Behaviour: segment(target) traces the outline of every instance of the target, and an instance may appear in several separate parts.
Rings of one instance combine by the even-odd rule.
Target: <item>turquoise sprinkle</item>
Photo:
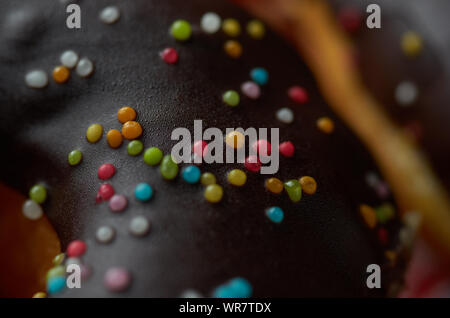
[[[251,70],[250,75],[253,81],[260,85],[264,85],[267,84],[269,78],[267,70],[263,68],[259,67]]]
[[[188,166],[183,169],[182,176],[185,181],[191,184],[195,184],[195,183],[199,182],[201,176],[201,172],[199,168],[197,166],[191,165],[189,166]]]
[[[56,277],[51,277],[47,282],[47,290],[48,294],[54,294],[59,292],[63,290],[66,284],[66,278],[62,276],[58,276]]]
[[[250,283],[246,279],[238,277],[231,280],[226,284],[221,285],[216,288],[213,293],[213,296],[217,298],[246,298],[251,297],[252,293],[252,287]]]
[[[266,210],[266,214],[269,219],[273,222],[276,223],[280,223],[283,221],[284,217],[284,213],[282,209],[278,207],[274,206],[276,207],[271,207]]]
[[[145,183],[140,183],[136,186],[135,191],[135,196],[138,200],[143,201],[147,201],[151,198],[153,194],[153,190],[151,186],[149,184]]]

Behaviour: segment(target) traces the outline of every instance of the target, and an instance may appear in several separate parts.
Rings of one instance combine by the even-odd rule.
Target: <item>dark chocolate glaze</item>
[[[450,8],[450,2],[445,0],[399,0],[393,1],[385,0],[375,2],[381,6],[382,18],[382,29],[370,29],[366,27],[365,20],[359,31],[352,35],[356,45],[358,60],[363,79],[369,89],[398,123],[406,128],[411,127],[419,134],[417,140],[428,157],[436,172],[448,189],[450,189],[450,130],[448,123],[450,119],[450,109],[448,105],[450,101],[450,40],[449,16]],[[419,94],[415,103],[407,107],[400,106],[395,99],[395,90],[398,84],[404,81],[410,81],[416,84]],[[414,58],[406,57],[401,48],[401,39],[403,34],[408,31],[414,31],[422,36],[423,46],[421,54]],[[374,1],[366,0],[330,0],[337,13],[344,8],[352,7],[357,9],[366,17],[366,6]]]
[[[82,30],[70,30],[65,27],[65,8],[58,1],[1,1],[1,21],[20,9],[28,12],[30,25],[21,27],[33,32],[14,30],[2,32],[0,89],[2,148],[0,180],[26,194],[33,184],[40,182],[47,184],[49,197],[43,208],[60,237],[64,250],[70,241],[81,238],[89,247],[82,260],[94,269],[91,277],[83,283],[81,289],[64,290],[61,296],[150,296],[177,297],[186,289],[194,289],[209,297],[215,287],[236,276],[245,277],[252,284],[255,296],[385,296],[391,284],[402,279],[402,268],[387,267],[383,251],[397,245],[398,218],[388,224],[389,244],[383,247],[377,239],[376,231],[369,230],[357,212],[360,203],[377,206],[382,202],[365,181],[365,173],[377,170],[371,157],[354,135],[329,109],[320,95],[310,72],[291,48],[269,31],[263,40],[254,40],[244,33],[237,39],[243,43],[243,56],[237,60],[229,59],[223,51],[224,34],[206,35],[199,30],[200,17],[207,11],[216,11],[222,18],[235,17],[244,25],[251,17],[230,4],[219,1],[115,1],[121,10],[120,20],[111,26],[99,22],[98,13],[109,1],[82,1]],[[158,168],[147,166],[141,156],[132,157],[127,154],[126,142],[116,151],[107,146],[105,135],[96,145],[88,143],[84,134],[91,123],[101,123],[105,130],[122,128],[116,117],[117,110],[124,105],[134,106],[144,130],[141,139],[146,147],[159,146],[166,154],[176,142],[170,140],[171,131],[178,126],[193,129],[193,119],[203,119],[205,127],[280,127],[281,141],[292,140],[296,150],[294,158],[280,158],[280,170],[275,176],[284,181],[310,174],[318,181],[318,191],[312,196],[304,194],[301,202],[291,203],[286,194],[274,195],[264,189],[265,176],[249,173],[247,184],[240,189],[227,184],[225,172],[238,167],[244,169],[242,164],[201,165],[202,171],[213,171],[226,193],[219,204],[207,203],[203,197],[203,185],[188,185],[179,176],[173,181],[163,181]],[[59,62],[59,55],[69,48],[95,61],[95,72],[89,79],[81,78],[73,72],[67,84],[50,83],[45,89],[31,89],[24,84],[24,76],[29,69],[42,68],[50,72]],[[262,88],[262,97],[255,102],[242,97],[239,107],[231,108],[221,102],[221,94],[228,89],[239,89],[241,83],[249,79],[249,71],[256,66],[264,66],[270,74],[270,83]],[[97,177],[97,168],[106,161],[117,166],[116,175],[108,182],[129,199],[129,207],[122,213],[110,213],[107,203],[95,204],[97,189],[102,183]],[[123,266],[130,270],[133,277],[132,285],[125,293],[112,294],[103,285],[103,274],[110,266]],[[194,30],[191,41],[178,43],[168,35],[169,25],[180,17],[192,22]],[[152,229],[146,238],[136,238],[128,233],[128,224],[133,216],[143,214],[152,221]],[[373,262],[382,266],[383,288],[371,290],[366,287],[366,267]],[[303,85],[309,91],[310,101],[305,105],[297,105],[288,98],[286,91],[293,84]],[[156,190],[152,201],[145,203],[137,202],[132,193],[138,182],[148,182]],[[98,244],[95,239],[96,228],[103,225],[113,226],[118,233],[110,245]],[[178,65],[168,65],[160,59],[159,52],[166,47],[175,47],[181,56]],[[329,136],[316,129],[316,119],[327,115],[335,121],[335,132]],[[285,220],[279,225],[270,222],[264,213],[266,208],[277,205],[285,211]],[[286,105],[295,112],[295,121],[290,126],[275,120],[275,112]],[[69,167],[66,155],[73,149],[80,149],[85,157],[79,166]]]

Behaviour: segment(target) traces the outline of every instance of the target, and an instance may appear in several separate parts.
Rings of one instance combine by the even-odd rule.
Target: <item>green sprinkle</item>
[[[161,162],[163,155],[163,153],[159,148],[155,147],[151,147],[146,150],[144,154],[144,160],[146,164],[153,166],[157,165]]]
[[[236,91],[232,90],[227,90],[223,95],[223,101],[228,105],[233,107],[238,105],[240,101],[240,97],[238,93]]]
[[[292,179],[294,180],[290,180],[284,183],[284,187],[291,201],[296,202],[300,201],[302,196],[302,190],[301,185],[298,180]]]
[[[127,145],[128,154],[132,156],[136,156],[140,154],[143,150],[143,144],[141,141],[137,140],[132,140],[134,141],[129,142],[128,147]]]
[[[77,165],[81,162],[82,158],[82,154],[80,150],[74,150],[69,153],[68,158],[69,165],[73,166]]]
[[[54,277],[58,277],[62,276],[64,277],[66,273],[65,272],[65,267],[61,265],[51,268],[47,273],[46,276],[46,281]]]
[[[47,192],[45,188],[41,185],[35,185],[30,189],[29,194],[30,199],[31,199],[37,203],[41,204],[44,203],[47,197]]]
[[[174,179],[177,175],[179,170],[178,166],[173,160],[171,156],[172,155],[166,155],[162,160],[160,168],[161,175],[162,175],[164,179],[169,180],[170,180]]]
[[[395,209],[392,204],[388,203],[385,203],[375,209],[377,219],[379,223],[384,224],[395,216]]]
[[[170,31],[171,35],[177,40],[181,41],[185,41],[189,39],[191,35],[192,31],[191,28],[190,23],[185,20],[176,20],[171,26]]]
[[[55,266],[61,265],[64,260],[65,256],[65,254],[63,253],[61,253],[59,254],[54,257],[53,261],[52,261]]]

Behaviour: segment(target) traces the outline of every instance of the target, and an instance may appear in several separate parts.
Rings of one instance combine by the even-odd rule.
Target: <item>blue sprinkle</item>
[[[201,171],[200,170],[197,166],[191,165],[189,166],[188,166],[183,169],[182,176],[185,181],[191,184],[193,184],[197,183],[200,179],[201,175]]]
[[[58,277],[53,277],[48,280],[47,283],[47,290],[48,294],[54,294],[59,292],[64,289],[64,288],[66,284],[66,278],[62,276],[56,276]]]
[[[217,298],[246,298],[251,297],[252,293],[252,287],[250,283],[246,279],[238,277],[231,280],[226,284],[221,285],[216,288],[213,293],[213,296]]]
[[[153,190],[151,186],[149,184],[145,183],[140,183],[136,186],[135,191],[135,196],[138,200],[142,201],[146,201],[150,199],[151,198],[153,194]]]
[[[267,84],[269,77],[267,70],[263,68],[259,67],[251,70],[250,75],[253,81],[260,85],[264,85]]]
[[[276,207],[271,207],[266,210],[266,214],[267,216],[272,222],[276,223],[280,223],[282,222],[284,217],[284,213],[282,209],[278,207],[274,206]]]

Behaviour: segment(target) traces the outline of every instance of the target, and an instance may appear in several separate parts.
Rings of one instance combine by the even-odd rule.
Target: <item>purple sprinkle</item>
[[[112,196],[109,202],[109,206],[110,210],[114,212],[118,212],[122,211],[126,208],[127,204],[127,199],[124,195],[116,194]]]

